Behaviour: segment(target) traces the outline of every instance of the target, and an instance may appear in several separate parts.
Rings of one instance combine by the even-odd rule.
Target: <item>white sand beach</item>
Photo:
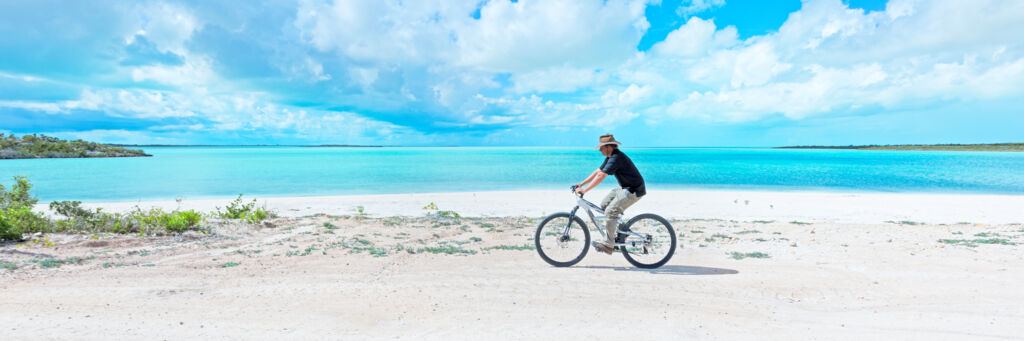
[[[492,339],[629,337],[651,339],[761,340],[766,339],[948,339],[987,340],[1020,339],[1024,332],[1024,223],[1024,196],[979,195],[713,191],[654,191],[626,213],[654,212],[671,218],[681,245],[668,265],[656,270],[633,269],[619,254],[606,255],[591,251],[581,263],[569,268],[552,268],[528,248],[540,215],[570,209],[574,198],[566,191],[518,191],[258,199],[281,216],[262,226],[232,225],[218,227],[215,234],[160,237],[49,235],[55,246],[4,244],[3,259],[24,265],[16,270],[0,270],[0,328],[7,339],[280,339]],[[208,211],[231,200],[184,200],[180,202],[88,203],[112,211],[129,210],[133,205],[192,208]],[[423,206],[432,202],[440,209],[458,212],[463,219],[424,218]],[[44,258],[80,257],[81,261],[45,269],[30,260]],[[733,254],[763,253],[766,258],[733,258]],[[425,252],[429,246],[443,246],[455,252]]]

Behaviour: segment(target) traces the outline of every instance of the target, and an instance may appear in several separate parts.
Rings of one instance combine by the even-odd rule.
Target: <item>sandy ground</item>
[[[648,339],[1022,339],[1024,328],[1024,223],[1022,196],[978,196],[738,192],[680,192],[705,194],[700,200],[650,197],[629,212],[653,211],[671,217],[681,243],[670,263],[656,270],[634,269],[620,256],[592,252],[573,268],[554,268],[543,262],[531,248],[534,229],[548,201],[569,208],[572,199],[564,193],[505,192],[364,197],[266,199],[269,206],[283,215],[264,225],[219,224],[214,234],[162,237],[47,235],[53,246],[30,242],[0,246],[0,261],[16,269],[0,269],[0,334],[6,339],[282,339],[479,339],[630,337]],[[424,217],[423,198],[443,209],[481,218]],[[769,257],[734,259],[733,254],[763,253]],[[365,207],[360,216],[353,205]],[[310,210],[332,214],[309,215]]]

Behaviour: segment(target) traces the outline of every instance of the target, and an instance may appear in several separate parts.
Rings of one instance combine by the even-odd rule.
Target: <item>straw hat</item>
[[[613,135],[611,134],[606,134],[599,137],[599,145],[594,148],[594,149],[598,149],[602,146],[608,144],[621,145],[621,143],[615,140]]]

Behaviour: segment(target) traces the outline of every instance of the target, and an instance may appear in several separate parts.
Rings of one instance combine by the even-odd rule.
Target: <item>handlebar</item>
[[[578,193],[576,193],[576,189],[580,186],[573,184],[575,185],[570,186],[570,189],[573,194],[581,198],[583,197],[583,195]]]

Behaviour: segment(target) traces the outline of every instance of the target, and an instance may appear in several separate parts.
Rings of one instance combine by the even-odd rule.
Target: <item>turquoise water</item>
[[[523,189],[562,189],[582,179],[601,164],[603,158],[595,149],[583,148],[375,148],[235,147],[144,148],[153,158],[131,158],[0,160],[0,182],[9,187],[15,175],[27,175],[35,187],[32,192],[42,200],[122,201],[185,198],[214,198],[231,197],[243,193],[247,196],[304,196],[391,193],[477,191]],[[980,193],[1024,194],[1024,153],[992,152],[931,152],[828,150],[789,150],[742,148],[637,148],[623,150],[634,160],[652,192],[661,189],[711,189],[903,192]]]

